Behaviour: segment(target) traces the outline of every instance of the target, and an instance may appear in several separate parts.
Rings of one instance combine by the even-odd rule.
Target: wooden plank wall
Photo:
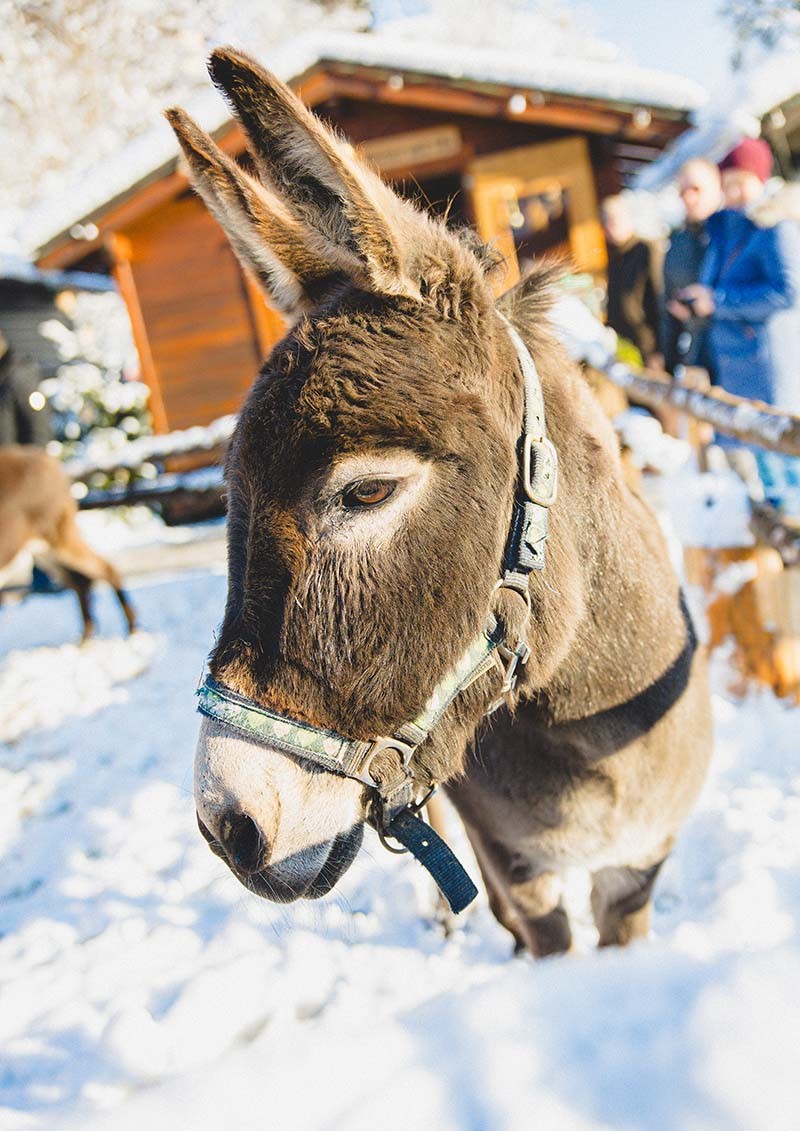
[[[188,194],[168,203],[124,230],[130,261],[130,267],[148,336],[154,376],[163,398],[166,428],[173,429],[208,423],[220,415],[237,411],[267,352],[259,338],[260,321],[254,317],[252,300],[242,272],[223,233],[199,199]]]

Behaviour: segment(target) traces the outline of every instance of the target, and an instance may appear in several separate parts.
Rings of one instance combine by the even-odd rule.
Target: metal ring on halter
[[[372,763],[378,755],[388,750],[396,752],[400,757],[402,768],[405,774],[409,776],[409,767],[415,748],[399,739],[391,737],[381,737],[373,741],[365,752],[356,770],[351,776],[371,788],[378,788],[379,782],[372,776],[371,769]]]
[[[378,818],[373,825],[381,843],[389,852],[399,855],[408,853],[410,850],[404,847],[400,848],[396,848],[388,843],[385,830],[382,819]],[[410,804],[406,807],[412,814],[417,815],[421,812],[438,788],[438,783],[432,781],[430,786],[419,800]]]
[[[394,854],[400,855],[409,853],[409,849],[404,847],[396,848],[389,844],[382,826],[378,824],[374,826],[378,835],[380,842],[385,849]]]
[[[418,814],[424,809],[428,802],[438,789],[438,783],[432,782],[428,789],[420,800],[412,804],[408,807],[413,813]]]
[[[501,578],[495,584],[493,588],[493,593],[502,589],[506,589],[522,597],[525,602],[528,613],[532,614],[532,604],[530,590],[526,579],[524,586],[522,582],[516,583],[514,579]]]

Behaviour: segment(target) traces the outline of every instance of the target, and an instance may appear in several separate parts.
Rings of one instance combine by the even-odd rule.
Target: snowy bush
[[[89,462],[108,458],[123,451],[129,442],[152,431],[148,403],[149,389],[137,379],[138,364],[126,310],[119,296],[113,293],[64,292],[57,302],[70,323],[52,319],[40,325],[40,332],[54,343],[62,362],[55,377],[44,380],[40,388],[49,405],[54,434],[49,450],[63,460],[80,457]],[[136,476],[130,469],[114,473],[113,482],[124,482]],[[93,486],[106,486],[110,478],[104,473],[91,482]]]

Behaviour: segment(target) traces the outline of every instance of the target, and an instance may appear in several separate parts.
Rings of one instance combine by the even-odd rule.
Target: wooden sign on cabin
[[[463,147],[461,132],[456,126],[447,125],[396,134],[366,142],[359,146],[359,152],[384,175],[395,176],[407,170],[413,170],[451,160],[459,156]]]

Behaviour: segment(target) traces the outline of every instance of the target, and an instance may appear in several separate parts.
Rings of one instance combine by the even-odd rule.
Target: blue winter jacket
[[[715,309],[711,322],[709,342],[716,381],[728,392],[800,413],[800,225],[793,219],[781,219],[773,199],[762,215],[771,225],[762,227],[759,215],[723,209],[707,220],[709,246],[702,266],[699,281],[713,290]],[[786,200],[796,199],[795,194],[786,193]]]

